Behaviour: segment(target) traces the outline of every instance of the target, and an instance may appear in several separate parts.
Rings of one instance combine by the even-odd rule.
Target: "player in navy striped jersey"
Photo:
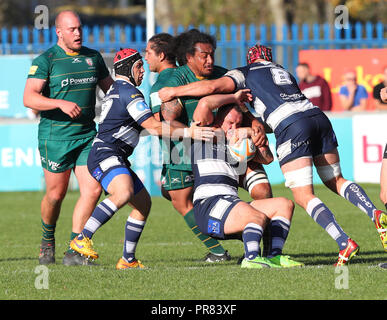
[[[291,189],[296,203],[305,209],[310,216],[335,240],[339,248],[339,258],[335,265],[340,266],[346,264],[359,251],[359,247],[342,229],[329,209],[314,193],[313,187],[312,166],[315,165],[320,178],[329,189],[340,195],[365,212],[374,223],[380,235],[383,247],[387,251],[386,230],[381,222],[385,219],[385,213],[377,209],[365,192],[358,184],[343,178],[341,171],[336,137],[329,120],[325,114],[305,97],[297,85],[295,78],[281,66],[272,62],[271,48],[260,45],[256,45],[248,50],[247,60],[248,65],[230,71],[223,77],[219,79],[197,83],[175,88],[165,88],[159,91],[160,98],[166,101],[176,96],[200,96],[218,93],[234,92],[239,89],[250,88],[252,96],[252,105],[258,115],[274,133],[276,140],[276,151],[281,168],[285,178],[285,185]]]
[[[281,254],[288,235],[294,207],[293,202],[285,198],[272,198],[260,200],[255,200],[250,203],[243,202],[238,196],[239,177],[246,172],[247,162],[236,163],[228,152],[227,141],[237,136],[251,135],[250,128],[240,128],[242,123],[243,115],[238,106],[229,104],[219,108],[214,123],[210,105],[214,102],[217,106],[234,101],[233,95],[219,95],[215,100],[208,104],[199,102],[194,114],[194,121],[209,121],[217,129],[217,140],[213,143],[208,142],[204,143],[196,142],[192,145],[191,159],[195,180],[193,197],[195,218],[201,232],[215,238],[222,239],[242,239],[244,243],[245,253],[241,268],[284,267],[294,267],[304,265]],[[269,224],[271,236],[271,245],[267,257],[260,256],[260,242],[265,224]],[[273,157],[268,146],[260,147],[253,161],[267,164],[272,161]],[[211,96],[212,101],[216,96]]]
[[[133,208],[127,220],[125,228],[125,238],[123,254],[116,265],[116,269],[139,268],[145,267],[135,257],[135,249],[144,227],[151,205],[150,196],[141,181],[131,169],[127,158],[131,155],[139,140],[141,130],[146,129],[151,134],[167,136],[174,138],[190,137],[198,139],[205,139],[213,137],[213,131],[209,128],[199,128],[195,124],[189,128],[181,128],[157,121],[152,114],[150,109],[145,102],[142,93],[135,87],[141,84],[144,73],[143,62],[140,53],[133,49],[123,49],[116,53],[114,60],[114,68],[116,76],[116,80],[107,92],[103,102],[98,131],[88,158],[88,168],[93,177],[98,181],[109,196],[99,203],[86,223],[82,233],[71,242],[71,248],[87,257],[98,258],[98,254],[94,251],[91,239],[95,232],[114,215],[117,210],[127,204]]]

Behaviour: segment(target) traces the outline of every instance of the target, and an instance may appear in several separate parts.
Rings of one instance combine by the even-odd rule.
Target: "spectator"
[[[352,70],[345,72],[343,76],[344,80],[344,85],[340,89],[339,94],[341,105],[343,110],[350,111],[362,111],[366,110],[367,104],[368,94],[364,86],[357,84],[356,73]]]
[[[318,75],[313,75],[310,71],[310,66],[306,63],[299,63],[296,69],[296,73],[299,80],[299,87],[304,95],[313,103],[313,105],[317,106],[323,111],[330,111],[332,107],[332,100],[330,87],[325,79]]]
[[[387,102],[382,100],[381,94],[381,90],[385,87],[387,87],[387,66],[385,66],[384,69],[384,81],[383,81],[375,86],[373,89],[373,94],[375,109],[378,110],[387,110]]]
[[[383,88],[380,91],[380,95],[383,102],[387,103],[387,86]]]

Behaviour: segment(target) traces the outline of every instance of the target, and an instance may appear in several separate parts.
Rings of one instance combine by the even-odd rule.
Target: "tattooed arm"
[[[274,159],[273,155],[270,149],[267,140],[266,145],[257,148],[256,154],[253,160],[254,161],[266,165],[271,163]]]
[[[160,111],[161,119],[162,120],[166,121],[175,126],[180,127],[188,127],[175,119],[180,118],[181,112],[182,114],[183,107],[179,100],[180,99],[175,98],[167,102],[163,102],[161,105]]]

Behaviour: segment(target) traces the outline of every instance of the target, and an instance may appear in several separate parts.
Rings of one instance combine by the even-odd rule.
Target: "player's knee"
[[[128,189],[123,189],[125,190],[120,190],[120,192],[114,193],[112,193],[110,197],[117,207],[118,208],[120,208],[130,202],[133,198],[133,191]]]
[[[93,200],[98,200],[100,196],[102,191],[102,187],[98,184],[97,185],[89,186],[88,188],[81,190],[80,191],[81,196],[87,197],[88,199]]]
[[[257,184],[252,188],[250,192],[250,196],[255,200],[259,200],[263,199],[272,198],[272,191],[271,187],[269,183],[260,183],[262,184]]]
[[[184,215],[189,211],[192,209],[192,204],[190,200],[182,197],[173,197],[172,200],[172,204],[175,209],[176,210],[182,215]]]
[[[294,202],[289,199],[282,197],[278,199],[278,211],[281,215],[285,217],[289,220],[291,219],[295,208]]]
[[[266,215],[259,211],[255,210],[253,210],[247,215],[245,221],[245,225],[247,225],[249,223],[254,223],[259,225],[263,227],[266,225],[267,219]]]
[[[53,188],[55,189],[48,190],[46,191],[46,195],[45,199],[53,206],[57,206],[60,205],[65,197],[67,189],[57,188]]]

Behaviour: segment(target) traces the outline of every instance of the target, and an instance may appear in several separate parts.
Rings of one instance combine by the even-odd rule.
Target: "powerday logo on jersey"
[[[92,77],[84,78],[66,78],[61,81],[61,88],[65,87],[69,85],[71,86],[73,85],[92,84],[97,83],[97,78],[93,76]]]

